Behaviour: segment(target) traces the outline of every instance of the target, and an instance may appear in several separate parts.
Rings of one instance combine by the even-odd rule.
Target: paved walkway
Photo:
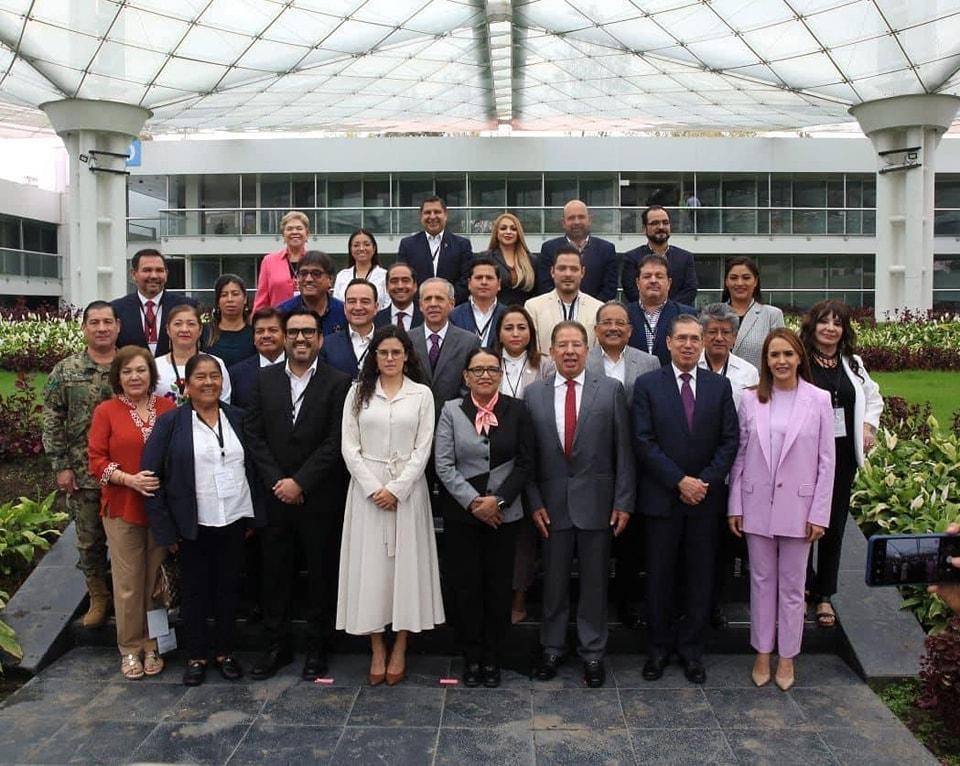
[[[813,654],[799,659],[797,687],[785,694],[773,687],[753,689],[749,677],[751,658],[743,654],[708,657],[708,682],[702,689],[689,685],[675,665],[656,684],[642,681],[638,654],[610,657],[607,687],[598,691],[581,687],[578,663],[567,663],[558,679],[544,684],[508,672],[500,689],[442,688],[438,678],[458,672],[459,660],[442,657],[410,657],[408,682],[393,688],[364,686],[367,659],[357,654],[333,658],[333,687],[300,682],[298,662],[270,681],[227,683],[213,671],[204,686],[188,690],[180,684],[182,666],[176,661],[158,678],[129,683],[120,677],[118,657],[113,649],[85,647],[70,652],[0,705],[0,760],[4,763],[82,763],[161,762],[233,764],[456,764],[729,764],[742,763],[912,765],[937,763],[839,657]]]

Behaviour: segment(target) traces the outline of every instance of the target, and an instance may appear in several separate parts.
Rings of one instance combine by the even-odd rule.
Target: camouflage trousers
[[[107,573],[107,546],[106,537],[100,514],[100,489],[81,489],[66,496],[66,509],[75,523],[79,558],[77,566],[87,578],[105,578]]]

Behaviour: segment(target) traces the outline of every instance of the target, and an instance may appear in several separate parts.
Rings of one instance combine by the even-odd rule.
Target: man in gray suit
[[[550,351],[558,373],[528,386],[523,397],[533,419],[537,451],[534,480],[528,484],[527,493],[534,523],[543,538],[544,585],[543,616],[541,631],[542,656],[535,675],[542,681],[553,678],[563,660],[569,609],[568,590],[571,562],[576,548],[580,564],[580,600],[577,619],[578,652],[584,663],[584,679],[589,687],[601,687],[606,677],[603,662],[607,638],[607,579],[612,538],[623,531],[635,506],[635,477],[627,406],[623,387],[614,379],[586,371],[588,340],[586,328],[575,321],[562,321],[553,328]]]

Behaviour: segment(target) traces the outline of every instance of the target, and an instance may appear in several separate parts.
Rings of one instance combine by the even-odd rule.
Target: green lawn
[[[871,377],[879,384],[882,395],[899,396],[913,403],[930,402],[934,415],[942,426],[948,425],[955,410],[960,409],[960,373],[939,371],[905,371],[892,373],[871,373]]]
[[[14,372],[6,370],[0,370],[0,395],[6,396],[14,392],[17,375]],[[27,378],[37,392],[39,397],[47,378],[47,373],[35,373],[28,374]]]

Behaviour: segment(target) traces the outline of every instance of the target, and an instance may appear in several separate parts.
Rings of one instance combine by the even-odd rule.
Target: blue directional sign
[[[137,167],[141,166],[142,156],[142,148],[140,139],[134,139],[131,143],[129,150],[129,155],[126,161],[126,167]]]

